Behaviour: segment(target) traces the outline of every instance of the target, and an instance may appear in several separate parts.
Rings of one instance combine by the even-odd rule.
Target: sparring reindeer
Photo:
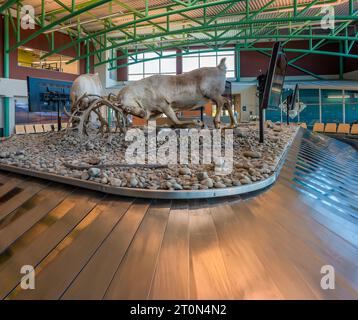
[[[226,69],[225,58],[223,58],[217,67],[207,67],[201,68],[179,75],[156,75],[131,83],[120,90],[117,96],[117,102],[124,112],[130,114],[146,119],[154,119],[164,114],[176,125],[180,126],[189,124],[202,125],[201,121],[182,121],[177,118],[176,113],[187,110],[193,110],[203,106],[210,101],[216,102],[217,110],[214,120],[215,127],[220,129],[220,115],[223,108],[227,109],[229,113],[231,122],[230,128],[234,128],[236,124],[230,102],[222,94],[224,93],[226,80]]]

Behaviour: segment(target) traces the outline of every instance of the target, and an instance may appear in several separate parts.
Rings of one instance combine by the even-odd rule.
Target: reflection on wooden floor
[[[0,172],[0,297],[8,299],[305,299],[358,299],[358,153],[350,146],[319,135],[312,135],[302,129],[290,151],[277,183],[265,192],[248,196],[217,200],[187,201],[154,201],[116,197],[16,175]],[[33,265],[36,271],[36,289],[23,291],[20,286],[22,265]],[[322,265],[332,265],[335,269],[335,290],[323,290],[320,285]]]

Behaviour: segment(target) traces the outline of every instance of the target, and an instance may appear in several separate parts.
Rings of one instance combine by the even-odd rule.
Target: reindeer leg
[[[228,110],[230,118],[230,126],[228,128],[232,129],[237,127],[239,125],[237,125],[231,105],[230,101],[227,98],[223,97],[224,101],[224,107]]]
[[[175,124],[179,126],[188,125],[195,125],[202,126],[202,125],[201,121],[182,121],[178,119],[174,111],[170,105],[164,110],[164,114]]]
[[[214,125],[216,129],[220,129],[221,127],[221,120],[220,122],[221,113],[223,106],[222,98],[221,96],[217,97],[219,98],[211,99],[216,103],[217,107],[216,113],[214,119]]]

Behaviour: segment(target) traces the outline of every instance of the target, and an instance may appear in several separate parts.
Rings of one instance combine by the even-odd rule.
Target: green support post
[[[235,64],[235,76],[237,81],[239,82],[241,77],[240,75],[241,71],[240,61],[241,63],[240,54],[240,48],[241,47],[237,46],[235,48],[235,57],[236,55]]]
[[[90,57],[89,53],[90,51],[89,40],[86,40],[86,55],[87,53],[86,60],[86,72],[87,74],[90,73]]]
[[[4,17],[4,71],[4,78],[9,78],[10,76],[9,63],[9,15],[7,12]],[[8,97],[4,97],[3,101],[4,115],[4,125],[3,136],[8,137],[10,134],[10,98]]]
[[[340,56],[339,59],[339,79],[342,80],[343,80],[344,68],[344,60],[343,56]],[[341,54],[343,51],[343,44],[341,40],[339,43],[339,50]]]

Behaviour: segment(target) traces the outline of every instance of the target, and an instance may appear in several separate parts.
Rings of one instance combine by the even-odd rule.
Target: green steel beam
[[[338,52],[334,52],[317,50],[299,49],[284,48],[285,52],[305,53],[314,54],[322,54],[326,55],[333,56],[341,57],[358,59],[358,55],[342,53]],[[240,50],[247,51],[256,51],[258,50],[269,51],[272,49],[270,48],[243,48]]]
[[[341,24],[341,25],[336,27],[331,33],[333,35],[335,35],[342,31],[345,27],[346,29],[350,23],[350,21],[348,21]],[[295,62],[304,57],[308,55],[310,53],[305,53],[303,54],[290,60],[291,63]],[[315,49],[322,45],[323,45],[326,40],[324,39],[323,39],[319,41],[310,49]],[[357,11],[353,13],[353,15],[357,15],[358,11]],[[357,38],[357,35],[356,36]]]
[[[341,40],[345,39],[341,37],[334,38],[333,36],[317,35],[276,35],[274,36],[270,36],[271,38],[292,39],[315,39]],[[144,41],[157,38],[161,36],[160,34],[156,34],[152,35],[147,35],[140,37],[137,39],[120,42],[108,47],[98,50],[108,50],[118,48],[132,44],[139,43],[143,43]],[[180,34],[184,32],[190,34],[201,31],[204,29],[213,29],[213,26],[198,26],[196,27],[188,28],[184,30],[184,31],[180,29],[171,31],[165,34],[169,35]],[[233,23],[232,22],[226,23],[218,24],[218,27],[223,28],[231,28],[240,24],[247,24],[245,20]],[[306,19],[312,19],[317,20],[321,19],[321,17],[313,16]],[[255,36],[254,40],[255,39],[265,39],[268,37]],[[249,35],[245,37],[241,37],[241,39],[251,39]],[[76,60],[84,58],[83,56],[79,56],[74,59]],[[350,37],[349,40],[357,40],[356,37]],[[45,58],[51,54],[47,53],[41,58]],[[69,44],[64,46],[66,48],[72,46]],[[213,41],[219,40],[215,38],[210,39]],[[57,51],[62,51],[59,49],[53,53],[57,53]],[[182,43],[184,44],[188,41],[186,40]],[[95,52],[91,52],[90,54],[95,54]],[[353,18],[358,19],[355,15]],[[269,23],[270,21],[266,22]]]
[[[178,4],[168,4],[148,7],[148,0],[146,0],[146,8],[142,10],[146,13],[145,16],[150,16],[149,11],[157,11],[161,9],[174,10],[172,9],[175,5],[177,8]],[[274,7],[271,9],[266,10],[266,11],[287,10],[292,10],[292,5],[287,5],[289,6],[284,6]],[[317,4],[323,4],[327,5],[331,3],[333,4],[337,2],[337,0],[322,0]],[[65,10],[61,9],[57,9],[53,11],[51,11],[47,14],[56,14],[65,12]],[[96,0],[90,0],[92,1],[85,2],[77,5],[77,8],[83,7],[83,6],[94,2]],[[120,18],[126,17],[131,14],[129,11],[128,13],[118,14],[115,15],[115,17],[122,17]],[[235,12],[236,13],[231,13],[224,16],[226,17],[235,17],[239,14]],[[297,8],[306,6],[307,5],[303,3],[301,4],[296,4]],[[204,16],[203,19],[205,23],[206,13],[206,7],[203,8],[204,14]],[[191,1],[191,5],[195,5],[198,1],[193,0],[195,1]],[[185,22],[181,21],[176,20],[177,23],[183,23]],[[204,4],[207,0],[203,0]],[[254,14],[255,11],[250,12]],[[102,18],[98,18],[99,20]],[[245,0],[240,0],[243,1]]]
[[[44,56],[45,57],[55,53],[57,53],[75,45],[79,42],[82,42],[93,37],[97,37],[104,34],[108,33],[112,31],[118,30],[132,26],[137,23],[145,22],[159,18],[161,18],[172,15],[178,14],[184,12],[200,9],[204,7],[210,7],[218,5],[228,4],[234,1],[239,2],[243,0],[221,0],[219,1],[215,1],[203,4],[186,7],[175,10],[164,12],[147,17],[140,18],[135,21],[129,21],[129,22],[99,31],[95,32],[91,35],[78,39],[72,43],[67,44],[55,50]],[[164,33],[163,36],[167,36]],[[108,48],[111,49],[113,48]]]
[[[136,23],[140,23],[148,21],[158,18],[176,14],[180,14],[187,11],[199,9],[208,7],[213,6],[232,3],[233,1],[222,0],[220,1],[216,1],[208,3],[203,3],[199,5],[192,6],[170,11],[169,12],[165,12],[151,16],[140,18],[136,22],[132,21],[96,32],[83,38],[78,39],[75,41],[79,42],[87,40],[89,38],[93,38],[103,34],[109,32],[119,29],[128,27]],[[43,57],[44,58],[49,55],[57,53],[74,45],[77,43],[71,43],[73,44],[68,44],[59,48],[54,51]],[[307,18],[298,17],[296,18],[291,18],[292,21],[303,21]],[[258,23],[258,20],[254,20],[252,21],[247,21],[244,23]],[[270,22],[270,19],[265,19],[265,21],[260,19],[259,23],[263,22]],[[276,22],[286,22],[286,19],[281,20]],[[241,21],[235,25],[240,24],[244,22]],[[339,17],[345,19],[349,17]],[[242,0],[234,1],[235,2],[239,2]],[[271,21],[275,21],[275,19],[271,19]],[[161,36],[165,36],[165,34],[161,34]],[[278,7],[274,9],[279,9]],[[112,49],[112,47],[107,49]]]
[[[318,75],[317,75],[306,69],[296,65],[294,63],[288,62],[288,65],[296,69],[313,77],[320,80],[324,80],[325,79]],[[271,57],[271,54],[265,51],[259,50],[256,51],[266,56]]]
[[[295,14],[295,17],[299,16],[303,14],[308,11],[311,7],[315,5],[319,2],[321,1],[319,0],[315,0],[310,3],[306,5],[304,9]]]
[[[340,56],[339,59],[339,79],[342,80],[343,80],[344,66],[344,61],[342,56]],[[341,41],[339,41],[339,50],[342,54],[344,52],[343,47],[343,42]]]
[[[3,70],[3,74],[4,78],[9,78],[10,76],[10,68],[9,45],[9,13],[7,13],[4,17],[4,36],[3,41],[4,41],[3,45],[4,53]],[[3,100],[4,109],[3,118],[4,126],[3,135],[7,138],[10,134],[10,98],[8,97],[4,97]]]
[[[236,42],[240,40],[261,39],[265,40],[265,39],[274,37],[278,39],[307,39],[306,35],[296,35],[292,36],[286,35],[276,35],[272,36],[266,35],[259,36],[255,35],[251,36],[241,36],[239,33],[239,36],[230,37],[224,38],[219,38],[215,41],[227,41]],[[341,41],[346,38],[341,36],[337,36],[311,35],[312,39],[321,40],[319,39],[330,40]],[[184,45],[189,45],[191,46],[199,44],[203,44],[214,41],[211,39],[197,39],[193,40],[187,40]],[[104,60],[96,64],[96,66],[115,61],[116,60],[121,60],[131,55],[129,54],[127,55],[123,55],[112,59]],[[174,48],[178,48],[180,44],[174,42],[164,46],[156,48],[160,51]],[[76,60],[85,58],[85,55],[68,61],[70,63]],[[358,40],[358,37],[349,37],[350,40]],[[146,53],[154,50],[144,50],[140,52]]]
[[[87,54],[86,61],[86,72],[87,74],[90,73],[90,67],[91,69],[90,62],[90,56],[88,54],[90,51],[90,42],[88,39],[86,42],[86,50]]]
[[[43,33],[48,30],[68,20],[78,16],[83,13],[89,10],[93,9],[111,1],[112,0],[100,0],[71,13],[57,20],[52,22],[44,27],[41,28],[30,35],[25,39],[24,39],[17,43],[12,47],[11,46],[10,50],[13,50],[25,44]],[[81,40],[81,41],[76,42],[76,44],[81,42],[85,40]],[[92,37],[88,37],[89,40]]]
[[[0,14],[4,12],[12,6],[18,1],[16,0],[7,0],[0,8]]]
[[[241,77],[241,69],[240,65],[241,57],[240,47],[238,46],[236,46],[235,49],[235,75],[236,81],[240,81]]]

